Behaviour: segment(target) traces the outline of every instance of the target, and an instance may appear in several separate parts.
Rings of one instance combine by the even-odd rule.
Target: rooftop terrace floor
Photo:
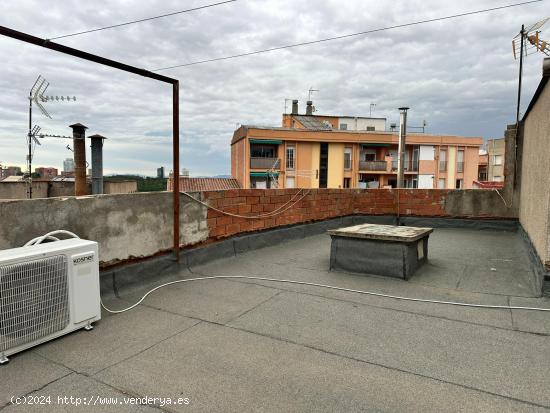
[[[0,368],[0,404],[2,412],[72,411],[73,406],[6,406],[11,396],[28,394],[90,398],[134,396],[189,398],[189,406],[100,406],[90,411],[324,411],[329,412],[370,411],[498,411],[548,411],[550,407],[550,313],[481,309],[402,301],[314,287],[253,280],[211,280],[177,284],[155,292],[137,309],[118,315],[105,314],[92,332],[80,331],[12,357],[11,363]],[[436,229],[430,238],[429,262],[408,281],[328,271],[331,238],[327,234],[296,240],[217,261],[164,277],[162,281],[183,277],[239,275],[292,279],[412,297],[503,305],[550,306],[550,298],[533,298],[532,274],[524,243],[517,233],[466,229]],[[120,298],[109,297],[105,304],[118,309],[136,301],[150,286],[141,286],[139,291],[125,291]]]

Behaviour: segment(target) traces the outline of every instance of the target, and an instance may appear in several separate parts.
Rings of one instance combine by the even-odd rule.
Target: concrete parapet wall
[[[501,220],[516,219],[514,211],[507,207],[498,193],[490,190],[450,190],[316,189],[309,190],[289,189],[270,190],[241,189],[235,190],[202,192],[193,195],[212,206],[228,213],[255,216],[277,211],[281,213],[256,219],[233,217],[203,206],[185,196],[181,197],[180,211],[181,229],[180,243],[185,247],[216,241],[236,235],[262,230],[336,218],[361,215],[378,216],[395,216],[398,211],[403,223],[407,224],[407,219],[428,217],[449,218],[448,223],[459,222],[450,218]],[[172,249],[172,193],[161,192],[24,200],[0,201],[0,249],[19,247],[31,239],[56,229],[64,229],[74,232],[83,238],[99,241],[100,257],[103,266],[156,255]]]
[[[21,246],[31,239],[57,229],[65,229],[73,232],[84,238],[99,242],[100,258],[103,266],[122,261],[151,256],[172,248],[172,194],[165,192],[159,193],[146,193],[24,200],[4,201],[0,202],[0,249],[12,248]],[[208,229],[206,223],[206,208],[183,196],[180,204],[181,244],[190,245],[205,241],[208,237]]]

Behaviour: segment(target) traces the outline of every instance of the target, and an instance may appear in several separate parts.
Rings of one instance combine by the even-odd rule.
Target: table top
[[[428,228],[401,226],[370,224],[363,224],[331,230],[327,232],[332,236],[377,240],[401,242],[413,242],[428,236],[433,232],[433,228]]]

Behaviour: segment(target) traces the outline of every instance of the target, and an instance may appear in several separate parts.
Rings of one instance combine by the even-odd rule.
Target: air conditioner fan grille
[[[67,261],[65,255],[59,255],[51,257],[13,264],[0,266],[0,352],[34,341],[63,329],[69,324],[68,290],[67,279]]]

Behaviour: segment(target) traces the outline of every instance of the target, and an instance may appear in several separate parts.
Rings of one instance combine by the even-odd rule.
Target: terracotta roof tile
[[[180,177],[180,191],[188,192],[207,191],[221,190],[234,189],[239,189],[240,186],[237,180],[233,178],[198,178]]]

